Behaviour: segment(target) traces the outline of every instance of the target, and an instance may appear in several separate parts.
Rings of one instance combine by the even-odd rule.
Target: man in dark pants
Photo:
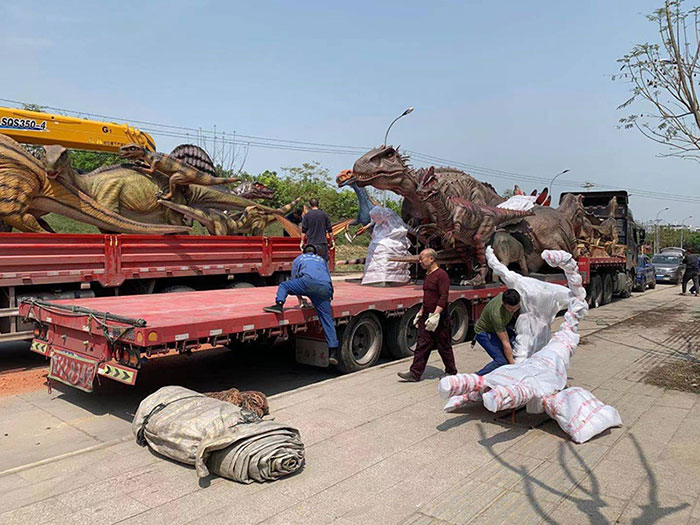
[[[693,287],[695,290],[694,294],[697,298],[700,290],[699,283],[698,256],[693,253],[691,249],[688,249],[683,260],[686,266],[684,274],[682,278],[682,295],[686,294],[687,285],[688,281],[693,281]]]
[[[438,266],[436,260],[437,255],[434,249],[424,249],[419,256],[422,267],[426,270],[426,274],[423,286],[423,303],[413,322],[418,329],[418,339],[412,365],[408,372],[401,372],[397,375],[404,381],[415,382],[420,381],[425,370],[431,350],[436,347],[445,366],[445,373],[449,375],[457,373],[451,342],[451,321],[448,311],[449,288],[450,282],[447,272]]]
[[[324,211],[319,209],[319,200],[312,197],[309,201],[310,210],[302,217],[302,234],[301,246],[309,244],[316,246],[316,253],[328,263],[329,257],[329,244],[327,239],[330,239],[330,248],[334,248],[334,240],[332,234],[332,229],[329,217]]]
[[[333,296],[333,286],[327,263],[316,254],[316,248],[312,245],[304,246],[304,253],[295,258],[292,265],[291,280],[285,281],[280,284],[277,291],[274,306],[262,308],[264,311],[279,314],[283,313],[283,306],[288,295],[296,295],[300,306],[307,306],[302,296],[308,297],[316,310],[325,335],[329,350],[329,355],[332,364],[337,364],[337,361],[333,362],[337,357],[338,341],[331,309],[331,303]]]
[[[483,310],[475,327],[476,340],[486,351],[493,360],[476,373],[480,375],[485,375],[501,366],[514,363],[512,348],[515,338],[515,331],[508,325],[520,307],[520,294],[514,289],[508,289],[492,299]]]

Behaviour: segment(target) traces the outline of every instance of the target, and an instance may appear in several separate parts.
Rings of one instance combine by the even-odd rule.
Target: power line
[[[178,126],[134,119],[126,119],[94,113],[83,112],[51,106],[41,105],[41,107],[60,112],[118,122],[125,122],[139,124],[142,130],[157,136],[195,141],[200,140],[212,140],[223,144],[276,150],[339,155],[360,155],[370,150],[370,147],[353,146],[265,137],[236,133],[229,133],[182,126]],[[549,183],[549,178],[484,167],[448,159],[411,150],[404,150],[413,160],[423,164],[437,163],[452,166],[481,176],[518,182]],[[629,192],[639,197],[677,202],[700,203],[700,196],[665,193],[650,190],[628,189]],[[572,180],[561,179],[560,184],[569,187],[581,187],[581,182]],[[9,99],[0,98],[0,101],[22,106],[28,103]],[[600,189],[620,189],[619,187],[595,183]]]

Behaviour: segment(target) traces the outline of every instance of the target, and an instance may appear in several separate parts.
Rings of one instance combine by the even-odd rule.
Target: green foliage
[[[76,150],[70,151],[70,161],[73,168],[77,171],[81,173],[89,172],[106,165],[118,164],[121,160],[119,156],[112,153]]]

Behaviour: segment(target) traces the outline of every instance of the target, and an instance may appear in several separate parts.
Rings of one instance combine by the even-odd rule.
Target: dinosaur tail
[[[202,210],[185,205],[176,203],[168,200],[164,200],[158,199],[159,204],[164,206],[169,209],[182,214],[182,215],[200,222],[203,226],[209,230],[213,226],[213,222],[209,214]]]
[[[57,213],[78,221],[90,224],[107,231],[137,234],[161,234],[186,233],[190,231],[189,227],[168,225],[144,223],[129,219],[107,209],[102,206],[87,195],[75,188],[64,184],[56,180],[49,180],[45,187],[45,191],[34,199],[32,203],[32,208],[39,211],[49,213]]]
[[[292,210],[302,199],[302,197],[298,197],[298,198],[287,204],[275,210],[274,213],[277,215],[284,215],[289,214]],[[265,210],[267,208],[256,203],[256,206]]]

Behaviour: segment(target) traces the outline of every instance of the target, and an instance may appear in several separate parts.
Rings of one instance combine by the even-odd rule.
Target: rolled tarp
[[[243,483],[272,481],[295,472],[303,466],[305,453],[298,429],[268,420],[261,419],[249,410],[179,386],[166,386],[147,397],[140,403],[132,424],[132,430],[140,446],[148,445],[152,450],[169,458],[195,467],[198,477],[204,477],[212,473]]]

